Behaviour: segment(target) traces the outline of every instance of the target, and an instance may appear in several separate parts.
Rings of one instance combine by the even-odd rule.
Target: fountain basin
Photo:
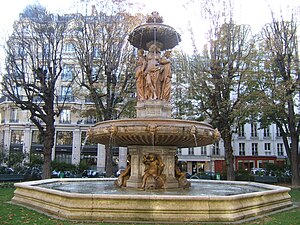
[[[225,187],[234,187],[232,194],[220,195],[211,194],[197,195],[191,194],[189,190],[178,189],[178,192],[150,191],[119,189],[111,189],[107,185],[107,192],[104,183],[112,182],[116,179],[50,179],[45,180],[26,182],[15,184],[16,188],[12,201],[16,203],[66,219],[89,221],[118,222],[224,222],[232,222],[288,207],[292,205],[289,193],[289,188],[251,182],[236,182],[222,181],[194,180],[192,186],[193,188],[209,185],[227,188]],[[59,187],[73,182],[76,183],[80,182],[84,185],[90,186],[97,181],[100,185],[103,181],[103,191],[99,193],[74,193],[67,189],[63,190],[54,190],[53,186]],[[252,191],[247,193],[236,194],[236,189],[248,189]]]
[[[143,145],[144,146],[167,146],[188,147],[203,146],[214,143],[219,140],[219,132],[213,129],[211,125],[203,122],[173,119],[151,118],[136,118],[132,119],[127,119],[106,121],[97,123],[94,127],[90,128],[88,135],[90,141],[107,145],[112,143],[116,146]]]

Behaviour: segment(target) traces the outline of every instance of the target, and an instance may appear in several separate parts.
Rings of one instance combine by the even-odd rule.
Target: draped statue
[[[139,101],[148,100],[154,100],[158,99],[161,100],[170,101],[171,85],[171,63],[170,61],[171,51],[166,51],[162,57],[159,47],[153,43],[149,48],[148,54],[144,55],[144,50],[139,48],[138,55],[138,66],[136,69],[136,79],[137,97]]]

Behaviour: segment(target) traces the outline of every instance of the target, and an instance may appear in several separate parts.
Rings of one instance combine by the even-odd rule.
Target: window
[[[58,152],[60,153],[56,153],[55,156],[55,161],[60,162],[64,162],[70,164],[72,163],[72,154],[64,153]]]
[[[283,147],[283,143],[278,143],[277,146],[277,150],[278,156],[283,156],[284,154]]]
[[[182,149],[178,148],[180,149],[177,149],[177,155],[182,155]]]
[[[61,80],[65,81],[72,80],[72,76],[73,78],[72,74],[73,68],[71,65],[64,65],[62,73]]]
[[[71,123],[71,110],[69,109],[64,109],[61,111],[60,118],[60,123],[67,124]]]
[[[19,122],[18,115],[18,109],[11,109],[10,114],[10,122]]]
[[[257,124],[255,123],[251,123],[251,137],[257,137]]]
[[[207,151],[206,146],[201,146],[201,155],[207,155]]]
[[[245,154],[245,143],[239,143],[239,155],[244,156]]]
[[[32,133],[32,144],[43,144],[43,140],[44,138],[40,133],[38,130],[33,130]]]
[[[72,95],[72,91],[71,87],[67,86],[62,86],[61,89],[61,95],[63,96],[67,96]]]
[[[64,52],[69,53],[71,53],[75,51],[74,47],[72,43],[66,43],[64,46]]]
[[[282,137],[281,131],[280,131],[279,127],[276,126],[276,136],[278,137]]]
[[[87,124],[95,124],[97,121],[96,116],[90,115],[88,116],[84,119],[84,123]]]
[[[72,145],[73,139],[73,132],[71,131],[57,131],[56,140],[56,145]]]
[[[94,58],[100,58],[100,50],[98,48],[94,48],[93,54]]]
[[[190,155],[194,155],[194,148],[189,148],[188,151],[189,156]]]
[[[63,101],[67,101],[68,102],[73,101],[72,88],[69,86],[62,86],[61,89],[61,99],[59,100]]]
[[[264,129],[264,137],[270,137],[270,131],[269,127],[265,128]]]
[[[212,154],[215,155],[220,155],[220,153],[219,142],[213,144]]]
[[[238,136],[240,137],[244,137],[245,136],[244,125],[240,125],[238,128]]]
[[[271,144],[269,143],[265,143],[265,155],[271,155]]]
[[[258,143],[252,143],[252,154],[253,156],[257,156],[258,154]]]
[[[100,70],[98,66],[94,66],[92,69],[91,75],[91,79],[94,83],[95,82],[98,80],[99,76],[99,74]]]
[[[0,112],[1,119],[1,123],[4,123],[5,121],[5,112],[3,111]]]
[[[24,138],[24,134],[23,130],[12,130],[11,133],[11,144],[23,144]]]

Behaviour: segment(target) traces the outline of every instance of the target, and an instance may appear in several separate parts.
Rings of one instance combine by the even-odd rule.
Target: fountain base
[[[233,222],[285,208],[293,206],[289,194],[290,188],[247,182],[212,181],[202,180],[193,181],[192,188],[197,188],[192,195],[191,190],[185,190],[172,193],[161,191],[153,193],[146,191],[130,191],[129,193],[122,189],[118,191],[105,187],[101,193],[94,185],[104,186],[104,182],[110,181],[112,186],[114,179],[52,179],[48,180],[33,181],[15,184],[16,188],[12,202],[23,205],[61,218],[74,220],[108,222],[153,222],[157,223],[162,222],[168,223],[203,222]],[[88,188],[87,192],[72,192],[71,184],[80,182],[81,188]],[[239,187],[247,190],[254,189],[254,191],[240,194],[236,194]],[[206,194],[211,190],[218,189],[217,196],[213,194]],[[232,195],[223,195],[233,188]],[[64,191],[60,190],[65,184],[68,188]],[[205,196],[198,195],[204,190]],[[56,190],[52,189],[51,186],[57,186]]]

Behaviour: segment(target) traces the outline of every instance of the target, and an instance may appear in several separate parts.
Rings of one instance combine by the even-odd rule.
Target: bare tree
[[[76,53],[76,57],[79,64],[78,73],[78,81],[83,89],[95,104],[95,108],[94,112],[98,121],[116,119],[125,114],[129,107],[133,108],[133,98],[135,95],[135,85],[134,70],[136,66],[135,59],[135,52],[126,39],[135,26],[141,23],[141,18],[117,10],[107,11],[108,7],[104,2],[96,6],[92,6],[92,11],[91,15],[81,16],[77,18],[74,28],[72,42]],[[112,175],[112,153],[111,146],[106,146],[106,175]]]
[[[14,22],[14,29],[12,34],[7,41],[6,50],[6,74],[3,78],[2,86],[4,95],[14,102],[16,106],[23,110],[30,111],[30,120],[35,124],[43,138],[43,154],[44,158],[43,171],[43,178],[51,178],[51,155],[54,144],[55,128],[55,117],[59,115],[63,107],[63,101],[61,105],[58,101],[58,95],[56,85],[62,71],[62,61],[63,45],[67,29],[67,23],[59,17],[48,13],[45,8],[40,5],[29,5],[20,16],[19,20]]]

